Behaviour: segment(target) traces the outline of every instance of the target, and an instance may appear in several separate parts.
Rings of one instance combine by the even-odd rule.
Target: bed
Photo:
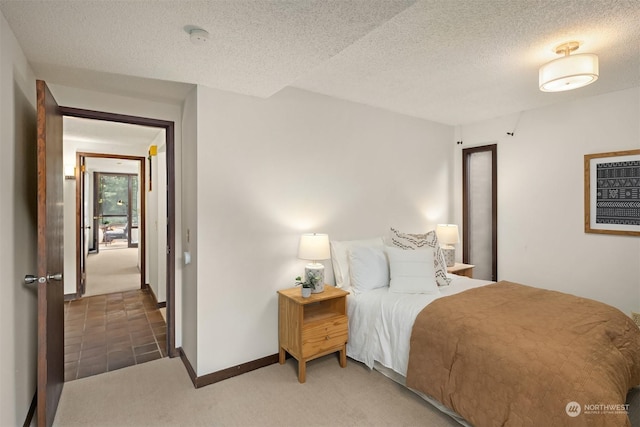
[[[392,229],[392,237],[344,242],[331,242],[333,267],[337,285],[351,291],[348,301],[349,335],[347,355],[407,386],[464,425],[484,426],[503,425],[566,425],[621,426],[630,425],[625,398],[629,389],[640,384],[640,331],[631,319],[614,308],[601,303],[565,294],[512,283],[496,283],[447,274],[434,232],[420,235],[402,233]],[[509,311],[523,314],[508,320],[492,315]],[[552,311],[537,317],[557,301],[557,314]],[[570,336],[558,333],[565,330],[576,330]],[[418,256],[426,258],[425,266],[416,261]],[[502,331],[504,323],[515,330]],[[554,337],[564,341],[556,348]],[[543,332],[551,324],[554,332]]]

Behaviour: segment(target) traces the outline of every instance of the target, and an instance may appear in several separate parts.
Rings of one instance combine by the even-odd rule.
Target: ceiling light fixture
[[[569,54],[579,48],[579,42],[575,41],[571,41],[557,46],[555,50],[556,54],[564,54],[564,56],[543,65],[539,70],[539,87],[541,91],[548,92],[557,92],[575,89],[595,82],[599,76],[599,69],[598,56],[594,54],[577,54],[571,55]]]

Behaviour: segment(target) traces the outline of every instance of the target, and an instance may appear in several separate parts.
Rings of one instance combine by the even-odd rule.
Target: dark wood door
[[[38,245],[38,346],[37,425],[43,427],[52,425],[64,383],[64,284],[62,276],[63,269],[63,169],[62,116],[59,107],[44,81],[37,80],[37,151]]]

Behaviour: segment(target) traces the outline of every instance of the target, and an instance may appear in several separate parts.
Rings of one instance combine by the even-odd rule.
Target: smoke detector
[[[198,45],[202,45],[208,42],[210,36],[208,32],[202,28],[191,25],[188,25],[184,27],[185,32],[189,35],[191,43]]]

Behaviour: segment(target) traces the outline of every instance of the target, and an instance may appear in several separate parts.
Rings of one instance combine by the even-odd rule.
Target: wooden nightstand
[[[455,263],[454,266],[450,267],[447,268],[447,272],[450,273],[471,278],[473,278],[473,271],[474,265],[465,264],[461,263]]]
[[[297,287],[278,291],[279,297],[279,364],[285,364],[286,351],[298,360],[298,378],[300,383],[304,383],[306,379],[306,362],[313,359],[338,351],[340,352],[340,367],[346,367],[346,343],[348,339],[348,319],[346,313],[346,298],[348,292],[325,284],[324,292],[313,294],[308,298],[302,298],[301,289]]]

